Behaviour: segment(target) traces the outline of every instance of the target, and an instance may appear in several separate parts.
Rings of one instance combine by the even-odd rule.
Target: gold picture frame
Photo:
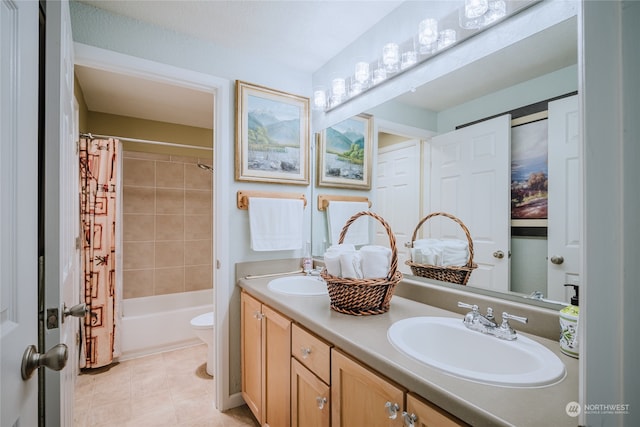
[[[366,190],[371,190],[371,176],[373,147],[372,132],[372,116],[360,114],[321,131],[318,135],[318,175],[317,186]]]
[[[235,180],[242,181],[304,185],[309,185],[309,154],[310,122],[309,99],[299,96],[241,81],[236,81],[236,147]]]

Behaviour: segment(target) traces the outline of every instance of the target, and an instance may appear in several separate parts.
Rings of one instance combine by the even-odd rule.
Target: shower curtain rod
[[[91,139],[98,138],[112,138],[124,141],[140,143],[158,145],[175,147],[182,148],[186,148],[197,149],[202,150],[213,151],[213,148],[209,147],[205,147],[192,145],[188,145],[168,142],[139,139],[107,135],[103,135],[88,133],[80,133],[80,137],[87,137]]]

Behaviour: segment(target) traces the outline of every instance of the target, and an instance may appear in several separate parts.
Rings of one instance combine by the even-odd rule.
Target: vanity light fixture
[[[455,8],[448,14],[440,19],[426,18],[418,23],[418,32],[412,38],[400,44],[393,42],[385,43],[382,49],[382,55],[372,62],[360,59],[356,62],[353,74],[345,78],[339,77],[333,78],[331,82],[331,90],[327,91],[322,88],[313,89],[313,109],[321,111],[328,111],[386,81],[427,60],[454,45],[498,22],[509,15],[515,14],[542,0],[523,0],[519,1],[499,0],[458,0],[460,6]],[[460,26],[462,30],[458,29],[456,25]]]
[[[465,0],[465,6],[459,10],[459,25],[465,29],[479,29],[488,26],[506,16],[506,4],[505,0]],[[469,7],[467,3],[478,3],[482,1],[483,5],[475,5],[475,7]],[[469,13],[470,10],[474,12]],[[486,9],[484,6],[486,3]]]
[[[382,58],[386,73],[391,74],[397,72],[399,68],[399,44],[393,43],[388,43],[383,46],[383,54]]]
[[[313,94],[313,101],[312,108],[315,110],[320,111],[324,110],[327,106],[327,95],[326,90],[322,87],[315,87]]]
[[[420,49],[420,54],[429,54],[435,52],[436,43],[438,39],[438,21],[435,19],[429,18],[423,20],[419,23],[418,38]]]

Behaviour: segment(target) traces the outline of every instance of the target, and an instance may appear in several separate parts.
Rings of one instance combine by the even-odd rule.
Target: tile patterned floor
[[[214,381],[205,373],[206,345],[200,345],[183,349],[126,361],[113,365],[108,369],[101,369],[100,373],[83,374],[78,377],[75,392],[74,427],[132,427],[237,427],[244,426],[257,427],[257,423],[246,406],[222,413],[214,408]]]

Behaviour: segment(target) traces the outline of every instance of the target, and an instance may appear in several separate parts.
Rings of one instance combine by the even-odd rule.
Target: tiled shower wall
[[[133,298],[192,291],[212,288],[212,190],[213,174],[196,166],[199,159],[194,158],[125,151],[123,155],[123,298]],[[200,159],[204,164],[211,164],[210,160]]]

